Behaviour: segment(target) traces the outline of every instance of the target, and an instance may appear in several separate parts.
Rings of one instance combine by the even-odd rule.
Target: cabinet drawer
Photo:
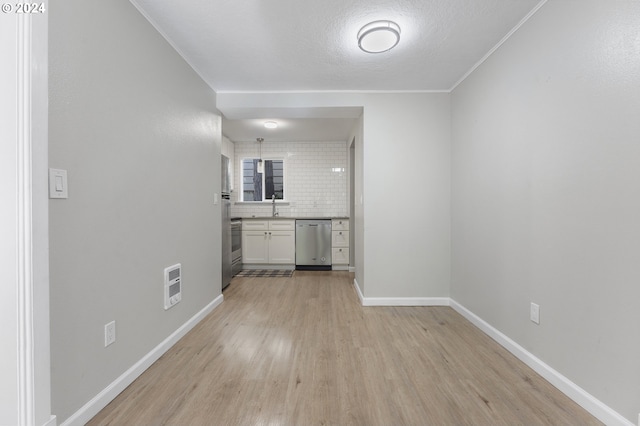
[[[332,247],[343,247],[341,248],[349,247],[349,231],[332,231]]]
[[[333,231],[340,230],[342,231],[349,230],[349,219],[332,219],[332,229]]]
[[[283,230],[295,230],[295,220],[291,220],[288,219],[284,220],[273,220],[269,221],[269,229],[272,230],[276,231]]]
[[[244,219],[242,222],[242,230],[244,231],[263,230],[265,231],[269,229],[269,221],[265,220],[248,220]]]
[[[345,264],[349,264],[349,248],[334,248],[336,247],[332,248],[332,264],[337,265]]]

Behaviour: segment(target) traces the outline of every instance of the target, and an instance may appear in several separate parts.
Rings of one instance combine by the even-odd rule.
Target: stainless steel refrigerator
[[[222,225],[221,229],[222,241],[222,290],[230,284],[232,276],[232,235],[230,211],[230,177],[229,158],[223,155],[221,158],[221,180],[222,184],[221,193],[221,209]]]

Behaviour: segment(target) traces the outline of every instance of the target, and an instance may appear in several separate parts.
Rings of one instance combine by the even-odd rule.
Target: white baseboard
[[[102,391],[66,420],[61,426],[81,426],[85,424],[106,406],[120,393],[136,379],[178,341],[185,335],[206,316],[222,303],[224,299],[222,293],[163,341]]]
[[[41,426],[56,426],[57,424],[57,419],[55,415],[52,415],[48,421]]]
[[[362,306],[449,306],[450,299],[447,297],[429,297],[425,298],[417,297],[393,297],[389,298],[381,297],[364,297],[356,280],[354,277],[354,284]]]
[[[360,300],[361,304],[365,305],[364,304],[364,297],[362,293],[358,284],[357,280],[354,278],[353,282]]]
[[[356,268],[352,266],[348,266],[350,267],[348,269],[350,273],[354,273],[356,272]]]
[[[490,337],[531,368],[571,399],[598,419],[609,426],[617,425],[622,426],[633,426],[633,423],[628,420],[574,383],[529,352],[524,348],[454,300],[450,298],[450,306]]]
[[[407,307],[412,306],[449,306],[449,297],[392,297],[388,298],[384,297],[364,297],[362,301],[362,306],[403,306]]]

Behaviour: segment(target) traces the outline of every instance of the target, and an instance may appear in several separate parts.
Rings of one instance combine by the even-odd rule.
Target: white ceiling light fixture
[[[274,129],[278,127],[278,123],[274,121],[267,121],[264,123],[264,127],[268,129]]]
[[[369,23],[361,28],[357,35],[359,48],[368,53],[381,53],[390,50],[398,44],[400,39],[400,29],[399,25],[392,21],[386,20],[380,20]]]

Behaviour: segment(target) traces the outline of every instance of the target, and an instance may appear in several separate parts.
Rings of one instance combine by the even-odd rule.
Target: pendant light
[[[259,158],[257,166],[257,172],[260,173],[264,173],[264,164],[262,158],[262,144],[264,140],[264,139],[260,137],[256,139],[258,144],[259,144]]]

